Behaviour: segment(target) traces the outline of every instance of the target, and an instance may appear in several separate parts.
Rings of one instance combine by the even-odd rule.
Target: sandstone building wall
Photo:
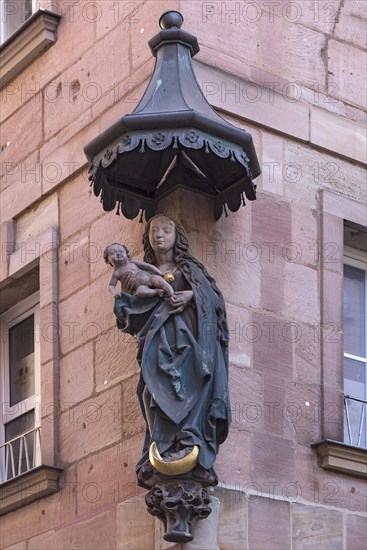
[[[6,550],[151,548],[158,528],[140,505],[142,492],[136,485],[134,468],[142,445],[144,427],[135,393],[138,376],[134,341],[117,332],[107,285],[111,273],[101,257],[105,245],[117,241],[127,242],[133,254],[141,254],[142,224],[103,211],[88,182],[83,146],[117,119],[133,110],[154,67],[147,41],[158,31],[159,15],[169,7],[183,12],[185,29],[197,35],[201,49],[193,66],[209,102],[228,120],[252,133],[263,172],[258,181],[258,200],[215,223],[205,199],[178,194],[160,207],[184,223],[195,255],[204,262],[222,290],[228,307],[230,331],[230,382],[233,420],[228,439],[220,451],[216,467],[221,483],[216,494],[223,500],[220,548],[225,549],[305,548],[357,550],[366,546],[365,480],[321,468],[312,444],[327,438],[343,442],[342,271],[344,218],[366,226],[363,211],[366,196],[365,143],[366,5],[360,0],[235,1],[161,0],[59,2],[56,7],[62,16],[56,43],[1,90],[1,173],[0,206],[2,251],[0,278],[11,304],[27,290],[27,277],[18,282],[23,263],[39,265],[41,342],[41,427],[45,461],[64,468],[61,491],[2,516],[0,522],[0,547]],[[129,542],[126,536],[131,525],[144,538]]]

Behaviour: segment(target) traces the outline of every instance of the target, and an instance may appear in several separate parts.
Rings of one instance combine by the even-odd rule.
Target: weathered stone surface
[[[58,208],[58,199],[55,195],[44,199],[36,205],[34,205],[32,209],[28,210],[21,215],[17,217],[16,226],[16,250],[20,248],[24,247],[24,255],[27,255],[29,249],[29,255],[36,253],[40,255],[48,252],[53,242],[51,231],[52,226],[58,226],[59,221]],[[33,248],[26,246],[29,241],[33,241],[40,242],[40,245]],[[47,241],[41,243],[41,238],[45,235],[50,235]]]
[[[337,153],[365,163],[367,158],[366,151],[366,136],[363,126],[345,118],[338,117],[322,108],[316,107],[312,107],[310,112],[311,116],[310,135],[312,143],[330,150],[334,150]],[[332,92],[335,90],[331,87]]]
[[[1,244],[0,261],[0,281],[5,280],[8,276],[9,256],[14,252],[15,244],[15,225],[14,220],[9,220],[1,223],[0,228],[0,240]]]
[[[91,261],[97,251],[89,241],[88,236],[88,232],[85,230],[64,243],[60,246],[58,251],[59,257],[59,295],[62,300],[74,293],[89,283],[89,276]]]
[[[284,140],[277,135],[263,132],[262,136],[263,140],[262,177],[262,190],[279,195],[283,195],[283,176],[282,171],[284,162],[283,159],[283,150]]]
[[[281,132],[305,141],[309,141],[309,107],[301,101],[286,101],[282,94],[243,79],[243,74],[238,77],[228,73],[226,67],[222,71],[206,65],[196,62],[195,71],[199,84],[204,87],[204,94],[212,106],[226,112],[230,112],[237,116],[270,129]],[[205,82],[208,86],[205,91]]]
[[[261,66],[269,69],[277,73],[282,73],[283,25],[283,20],[279,17],[266,17],[265,14],[261,17],[259,28],[260,52],[260,62]]]
[[[135,465],[139,458],[142,445],[142,438],[138,436],[93,455],[78,463],[77,468],[77,475],[78,483],[76,491],[76,496],[79,516],[97,511],[111,504],[116,504],[135,497],[145,491],[138,487],[136,478]]]
[[[139,16],[140,8],[142,2],[136,3],[116,3],[112,0],[105,0],[98,4],[98,13],[95,18],[96,35],[98,39],[108,33],[118,25],[119,27],[117,32],[123,37],[128,38],[130,33],[130,26],[134,32],[138,32]]]
[[[123,50],[119,46],[121,39],[119,33],[109,33],[96,44],[85,52],[77,62],[68,69],[58,78],[48,84],[47,100],[44,104],[45,114],[45,138],[48,139],[59,130],[74,120],[82,113],[90,108],[109,88],[114,82],[118,82],[127,76],[129,71],[128,52]]]
[[[68,179],[81,169],[86,167],[87,160],[83,150],[84,145],[92,139],[99,131],[99,121],[97,120],[68,139],[63,143],[56,147],[49,156],[46,156],[47,149],[54,147],[59,140],[55,138],[45,146],[44,151],[41,150],[42,162],[42,190],[44,195],[57,187],[64,181]],[[89,183],[85,175],[84,180],[87,187]],[[61,142],[61,136],[59,138]]]
[[[303,84],[313,89],[324,91],[325,87],[326,70],[323,56],[323,52],[326,42],[324,35],[309,29],[295,24],[287,27],[284,37],[283,73],[292,82]]]
[[[344,200],[350,198],[362,203],[366,202],[366,194],[365,177],[363,168],[335,156],[319,152],[311,148],[287,140],[285,147],[284,184],[286,198],[292,203],[296,203],[314,210],[318,209],[318,200],[320,189],[333,191],[334,196],[342,195]]]
[[[292,261],[293,257],[296,263],[300,263],[311,266],[316,266],[318,262],[318,257],[317,253],[319,238],[317,212],[310,209],[305,208],[299,205],[293,204],[292,207],[292,242],[293,246],[289,247],[287,260]]]
[[[115,327],[116,321],[111,305],[111,301],[106,299],[106,282],[103,277],[63,301],[59,305],[59,324],[61,353],[65,354],[89,341],[94,340],[98,341],[102,333],[110,328]]]
[[[229,434],[225,442],[220,446],[219,451],[215,465],[215,470],[220,481],[226,484],[234,485],[243,483],[243,480],[248,480],[251,476],[251,463],[252,459],[251,440],[251,433],[243,430],[239,431],[230,428]]]
[[[108,445],[118,442],[121,437],[121,421],[122,411],[121,390],[120,386],[118,386],[90,399],[82,404],[72,408],[61,414],[60,419],[60,458],[64,464],[69,464],[78,460]]]
[[[227,489],[225,485],[215,488],[215,494],[220,500],[219,529],[219,545],[221,550],[247,550],[247,502],[245,493],[238,490]]]
[[[248,309],[228,303],[226,305],[229,334],[229,361],[231,365],[239,367],[251,367],[251,344],[248,339],[246,333],[247,328],[251,321],[251,315]]]
[[[248,245],[240,241],[229,239],[225,236],[222,241],[220,234],[213,233],[213,240],[205,243],[207,254],[206,266],[210,274],[218,281],[222,280],[226,281],[226,285],[221,288],[226,301],[247,307],[259,307],[260,301],[260,262],[247,261],[247,255],[250,254]]]
[[[67,525],[61,529],[49,531],[41,535],[30,540],[27,547],[31,550],[47,550],[51,548],[62,548],[66,550],[82,550],[86,548],[93,550],[98,550],[102,548],[106,550],[116,550],[116,533],[115,529],[116,521],[116,515],[115,510],[111,509],[101,514],[73,524]]]
[[[335,332],[342,330],[343,320],[343,278],[342,274],[324,270],[323,276],[323,285],[322,290],[323,294],[322,298],[323,302],[323,323],[330,323]]]
[[[336,37],[351,43],[358,47],[363,48],[367,48],[366,25],[367,13],[366,4],[358,0],[350,0],[344,3],[341,9],[339,18],[335,26],[334,34]]]
[[[284,424],[285,420],[284,416],[285,400],[285,383],[283,378],[270,375],[264,375],[264,401],[263,405],[264,425],[265,430],[270,434],[277,434],[284,435]]]
[[[21,508],[9,513],[2,518],[2,525],[0,531],[0,548],[12,545],[21,545],[23,541],[60,526],[73,520],[76,513],[76,500],[74,494],[76,485],[75,468],[69,468],[64,475],[64,487],[57,493],[41,499],[30,504],[25,508]],[[27,522],[24,521],[25,509],[27,512]],[[38,550],[39,546],[35,546],[33,550]],[[6,528],[2,527],[6,524]],[[21,529],[18,527],[22,525]]]
[[[95,358],[95,370],[96,392],[102,391],[110,386],[115,384],[139,372],[139,366],[136,359],[137,347],[137,343],[132,336],[122,333],[115,327],[106,333],[101,335],[96,343]],[[113,303],[111,303],[111,308],[113,307]]]
[[[312,506],[295,503],[292,507],[292,542],[294,550],[319,549],[341,550],[343,547],[343,524],[341,512],[334,510],[316,506]]]
[[[367,70],[365,53],[359,49],[330,39],[328,47],[329,71],[329,92],[338,98],[361,107],[365,107],[365,81],[364,76]]]
[[[250,496],[248,502],[248,539],[249,549],[258,550],[262,550],[269,548],[281,550],[291,548],[290,506],[289,502],[284,502],[261,497]]]
[[[285,481],[294,480],[294,446],[292,442],[279,437],[264,435],[256,432],[253,436],[253,463],[254,480],[259,483],[262,488],[264,481],[278,482],[275,491],[278,492],[280,483]]]
[[[340,194],[327,190],[323,190],[322,193],[324,211],[334,216],[348,220],[361,225],[367,225],[367,214],[365,206],[365,201],[362,196],[359,201],[353,198],[343,197],[342,201]],[[339,220],[339,226],[337,230],[337,243],[339,247],[338,251],[340,251],[340,246],[342,242],[342,225]],[[366,191],[364,188],[364,192],[366,196]],[[342,258],[340,254],[338,258]]]
[[[346,547],[351,549],[360,550],[365,549],[367,542],[367,528],[366,517],[359,516],[355,515],[346,515]]]
[[[270,311],[276,314],[281,314],[283,310],[283,286],[282,282],[284,277],[283,273],[284,269],[284,259],[279,257],[270,257],[266,254],[264,254],[261,261],[261,305],[264,310]]]
[[[322,244],[315,251],[317,254],[318,260],[318,264],[321,268],[343,274],[344,254],[343,232],[344,222],[344,216],[342,212],[339,213],[343,215],[333,215],[326,211],[323,211],[322,216]]]
[[[316,325],[311,326],[306,324],[298,323],[294,336],[295,346],[295,361],[296,377],[298,381],[311,384],[319,384],[321,379],[320,366],[320,327]]]
[[[142,444],[146,428],[146,425],[144,420],[142,414],[136,391],[139,378],[139,375],[135,375],[122,382],[122,401],[123,405],[122,428],[123,437],[126,439],[140,433],[142,434]]]
[[[13,163],[1,164],[0,175],[0,191],[3,191],[7,186],[15,185],[20,181],[25,184],[27,179],[28,184],[33,183],[34,187],[38,185],[40,178],[39,153],[37,149],[35,152],[31,154],[25,159],[19,162]]]
[[[36,100],[30,105],[25,105],[16,112],[12,118],[2,124],[0,145],[2,153],[1,170],[5,169],[8,165],[5,163],[17,163],[21,160],[24,159],[38,147],[42,140],[42,101],[39,93]],[[16,140],[14,134],[14,128],[17,128],[17,135]]]
[[[309,445],[321,439],[320,429],[321,409],[321,390],[302,384],[288,383],[286,390],[285,420],[287,427],[287,435],[291,433],[293,437],[299,443],[305,445]]]
[[[59,1],[52,6],[59,13],[63,15],[57,30],[57,40],[50,49],[44,52],[12,82],[7,85],[1,92],[2,116],[4,120],[10,116],[26,102],[32,109],[40,100],[37,94],[44,88],[45,100],[53,90],[48,88],[48,84],[58,74],[74,63],[94,42],[94,31],[95,21],[89,21],[87,12],[90,8],[89,19],[92,18],[93,5],[87,8],[80,2],[69,4],[68,9],[62,9],[63,1]],[[46,9],[50,9],[50,2],[46,1],[44,4]]]
[[[58,357],[58,327],[57,308],[56,304],[52,303],[49,305],[40,309],[39,316],[40,351],[40,359],[41,365]]]
[[[262,387],[262,378],[261,374],[255,373],[247,368],[230,367],[229,372],[229,386],[231,401],[232,427],[241,430],[261,430],[263,418],[262,409],[263,398]]]
[[[60,361],[60,402],[61,410],[69,409],[81,401],[88,398],[92,393],[94,388],[93,369],[93,345],[90,343],[84,345],[76,350],[63,357]]]
[[[41,196],[41,181],[39,177],[31,178],[28,179],[26,175],[22,174],[22,168],[20,168],[20,174],[17,181],[5,188],[0,194],[0,215],[2,220],[6,221],[10,220],[25,210],[26,210],[29,205],[35,203]],[[29,170],[34,168],[34,165],[27,165],[25,169]],[[39,172],[38,168],[35,169]],[[13,162],[11,159],[9,162]]]
[[[320,316],[319,307],[318,275],[316,270],[299,264],[286,262],[284,266],[284,313],[287,318],[297,321],[313,324],[318,324]]]
[[[280,255],[282,247],[291,242],[291,212],[289,203],[264,194],[260,194],[257,201],[252,204],[252,229],[254,241],[262,247],[262,257],[267,257],[271,262],[275,255]]]
[[[269,315],[253,314],[252,327],[249,327],[249,336],[253,343],[253,361],[254,367],[257,371],[280,376],[287,378],[293,376],[292,337],[289,333],[291,326],[282,319]]]
[[[198,5],[194,2],[180,2],[180,8],[185,19],[185,23],[192,33],[197,35],[200,44],[204,44],[216,50],[229,54],[233,57],[250,61],[256,63],[258,56],[258,31],[259,23],[256,9],[243,5],[239,3],[231,0],[224,3],[216,3],[209,5],[204,2]],[[242,36],[246,36],[248,40],[246,48],[238,49],[238,44]],[[222,32],[224,23],[228,30],[227,34]]]
[[[154,547],[155,533],[155,519],[147,512],[144,498],[140,497],[135,497],[125,502],[119,504],[117,508],[117,521],[116,548],[119,550],[140,550]]]
[[[89,227],[92,222],[102,215],[102,210],[100,204],[93,194],[92,190],[88,184],[86,172],[75,177],[69,182],[67,186],[62,188],[59,196],[60,212],[61,240],[65,244],[75,233],[79,233],[84,227]]]
[[[323,392],[323,407],[322,411],[323,431],[323,437],[326,439],[330,439],[336,441],[344,441],[343,426],[344,410],[343,387],[341,372],[339,376],[341,383],[338,388],[332,379],[330,385],[327,378]]]
[[[298,23],[307,27],[313,28],[319,31],[330,33],[334,26],[341,0],[318,0],[317,4],[312,0],[302,0],[302,2],[288,2],[288,0],[258,0],[258,3],[271,21],[277,16],[289,24]]]

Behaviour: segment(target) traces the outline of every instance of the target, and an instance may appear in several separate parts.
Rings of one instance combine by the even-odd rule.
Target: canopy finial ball
[[[159,21],[159,25],[161,29],[180,28],[181,28],[184,19],[181,13],[177,11],[173,10],[168,10],[162,14]]]

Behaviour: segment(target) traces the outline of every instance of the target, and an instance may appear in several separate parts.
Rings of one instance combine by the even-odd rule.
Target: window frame
[[[344,224],[350,222],[367,228],[367,212],[364,204],[328,189],[321,189],[320,194],[320,250],[327,253],[329,244],[333,242],[333,247],[336,253],[332,262],[328,261],[324,254],[320,254],[320,320],[321,324],[320,339],[321,365],[321,408],[320,412],[321,428],[321,440],[312,444],[318,456],[320,467],[359,477],[365,477],[367,461],[367,449],[355,447],[344,443],[344,361],[343,314],[342,310],[343,298],[343,269],[345,244],[344,235]],[[337,330],[330,339],[330,325]],[[330,296],[330,289],[333,289],[332,300]]]
[[[343,340],[343,359],[350,359],[364,364],[365,374],[364,395],[362,399],[367,400],[367,361],[366,357],[367,345],[367,271],[366,254],[361,250],[345,245],[344,248],[344,253],[343,266],[347,265],[348,266],[354,267],[364,272],[364,309],[364,323],[365,353],[364,357],[351,354],[345,352],[345,343]],[[355,399],[361,399],[355,395],[350,395],[345,389],[345,370],[344,373],[344,395],[348,394],[350,398]],[[349,444],[349,437],[344,428],[344,443]],[[367,423],[365,425],[365,431],[367,431]],[[343,276],[343,283],[345,279]],[[366,423],[366,419],[363,421]]]
[[[32,429],[41,427],[41,380],[40,333],[40,305],[39,307],[40,294],[38,290],[37,292],[26,298],[3,313],[0,317],[0,335],[2,344],[1,348],[0,377],[0,444],[6,443],[5,431],[5,427],[7,423],[15,420],[27,412],[34,410],[35,420],[34,425]],[[10,407],[9,361],[9,330],[32,314],[34,315],[34,368],[35,386],[33,395]],[[40,465],[41,453],[37,447],[34,451],[36,458],[36,467]],[[39,446],[39,439],[35,445]],[[15,412],[18,407],[20,412]]]
[[[22,20],[20,24],[13,30],[13,32],[8,35],[7,32],[7,24],[4,18],[5,14],[5,10],[6,0],[0,0],[0,45],[7,41],[14,34],[37,10],[40,4],[39,0],[30,0],[32,8],[28,16]],[[25,5],[27,0],[21,0],[24,4],[24,16],[26,13],[26,9]]]

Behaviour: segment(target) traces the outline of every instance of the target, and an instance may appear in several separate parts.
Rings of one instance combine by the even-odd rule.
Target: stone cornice
[[[0,485],[0,516],[23,506],[40,498],[57,492],[60,488],[59,481],[62,469],[55,467],[42,465]]]
[[[0,88],[6,85],[17,76],[46,49],[56,41],[56,32],[61,16],[47,10],[39,9],[13,34],[0,47]]]
[[[367,449],[352,446],[344,443],[326,439],[312,445],[315,449],[319,458],[320,466],[323,468],[348,474],[360,477],[367,478]]]

